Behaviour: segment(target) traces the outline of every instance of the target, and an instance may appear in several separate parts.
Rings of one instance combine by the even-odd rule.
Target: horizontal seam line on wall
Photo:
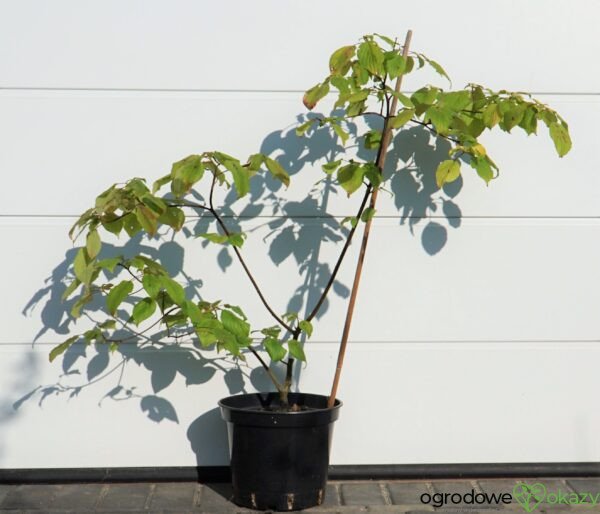
[[[511,343],[523,344],[556,343],[580,343],[593,344],[600,343],[600,339],[505,339],[503,340],[410,340],[388,341],[348,341],[349,344],[439,344],[451,344],[455,343],[466,344],[480,344]],[[0,348],[3,346],[30,346],[28,347],[57,345],[64,341],[60,340],[55,342],[0,342]],[[166,343],[162,345],[166,347],[177,346],[184,347],[193,346],[189,341],[182,343]],[[340,341],[309,341],[308,345],[331,344],[338,345]],[[119,343],[125,345],[136,345],[139,343],[131,342]]]
[[[306,90],[300,89],[235,89],[171,88],[129,88],[87,87],[70,87],[16,86],[0,86],[0,91],[72,91],[91,92],[95,91],[102,92],[170,92],[193,93],[260,93],[264,94],[277,93],[303,94]],[[563,91],[559,92],[549,91],[533,91],[532,95],[573,96],[599,96],[600,92],[567,92]],[[411,94],[415,92],[414,90],[406,90],[403,92]]]
[[[376,218],[383,219],[540,219],[559,220],[566,219],[573,220],[600,219],[600,215],[594,216],[547,216],[543,215],[539,216],[531,215],[473,215],[451,216],[438,215],[422,216],[382,215],[376,215]],[[253,219],[287,219],[325,219],[338,218],[342,219],[347,216],[343,214],[329,215],[267,215],[245,216],[226,215],[222,214],[221,217],[225,219],[242,219],[246,220]],[[0,214],[0,218],[35,218],[78,219],[81,215],[45,214]],[[201,218],[201,216],[195,215],[190,215],[185,218],[192,219]]]

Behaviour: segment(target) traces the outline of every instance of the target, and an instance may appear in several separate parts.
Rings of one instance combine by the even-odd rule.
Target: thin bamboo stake
[[[328,408],[334,405],[343,364],[358,290],[371,226],[371,218],[366,222],[364,231],[352,289],[347,311],[342,338],[339,350],[335,375],[330,395],[328,399]],[[389,125],[389,119],[395,115],[397,104],[397,98],[393,97],[389,113],[384,123],[381,145],[380,150],[376,164],[383,174],[387,152],[387,149],[391,140],[391,128]],[[412,29],[407,32],[402,54],[403,57],[407,57],[412,36]],[[378,192],[376,188],[371,195],[370,207],[375,208]],[[399,92],[401,87],[403,75],[400,75],[396,82],[395,91]]]

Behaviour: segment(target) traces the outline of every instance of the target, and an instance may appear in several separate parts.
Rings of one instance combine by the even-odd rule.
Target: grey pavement
[[[302,512],[351,513],[429,512],[436,511],[473,513],[506,512],[527,512],[512,496],[513,488],[520,482],[528,484],[542,484],[547,494],[544,498],[529,505],[534,513],[550,513],[600,511],[600,478],[546,478],[512,479],[343,481],[329,481],[324,503],[320,506]],[[79,513],[92,512],[109,514],[142,512],[171,514],[198,513],[244,513],[257,512],[238,507],[230,502],[231,484],[202,484],[187,482],[172,483],[103,483],[39,485],[34,484],[6,485],[0,484],[0,513]],[[506,496],[504,504],[501,499],[504,494],[511,494],[510,498]],[[576,499],[588,503],[574,505]],[[592,506],[594,499],[599,503]]]

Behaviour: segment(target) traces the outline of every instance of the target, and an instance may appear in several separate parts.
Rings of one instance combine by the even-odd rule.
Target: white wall
[[[300,93],[323,77],[329,52],[371,31],[403,37],[406,28],[414,29],[413,46],[444,64],[458,88],[469,82],[532,92],[562,113],[570,124],[574,147],[569,156],[558,160],[543,128],[540,137],[489,135],[485,143],[501,167],[501,177],[488,187],[468,173],[460,187],[429,195],[402,179],[395,183],[407,202],[400,205],[383,195],[369,248],[340,395],[345,403],[335,434],[333,464],[585,461],[600,461],[598,391],[600,276],[599,140],[596,120],[600,114],[600,75],[595,64],[600,47],[595,33],[600,5],[587,1],[392,2],[242,1],[66,1],[1,0],[0,5],[0,220],[2,305],[0,323],[0,468],[214,465],[226,464],[225,437],[215,406],[220,397],[266,385],[263,374],[241,371],[205,352],[201,358],[190,345],[158,351],[127,346],[111,358],[102,350],[76,348],[50,365],[47,351],[75,328],[58,303],[67,259],[73,255],[66,233],[74,218],[109,184],[133,176],[160,177],[175,160],[192,153],[215,148],[242,157],[261,149],[279,155],[284,165],[301,148],[290,129],[304,111]],[[337,224],[301,204],[283,214],[268,205],[242,227],[253,235],[244,250],[277,310],[283,311],[302,280],[297,267],[325,228],[338,235]],[[236,262],[216,261],[217,251],[178,239],[152,242],[156,257],[177,269],[183,246],[186,272],[202,279],[201,294],[240,303],[258,324],[269,322]],[[340,281],[307,349],[309,364],[300,374],[301,390],[326,393],[330,384],[357,244],[341,270]],[[284,197],[299,202],[319,176],[319,152],[295,155],[306,164]],[[396,159],[408,148],[420,155],[433,143],[413,133],[397,142]],[[331,196],[327,213],[340,218],[355,211],[357,200]],[[329,240],[318,246],[318,261],[332,266],[338,247]],[[257,207],[239,202],[233,209],[255,214]],[[404,81],[407,90],[418,88],[417,75]],[[421,158],[423,171],[432,174],[432,163]]]

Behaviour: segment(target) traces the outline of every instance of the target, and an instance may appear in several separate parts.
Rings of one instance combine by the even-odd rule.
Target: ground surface
[[[511,493],[519,481],[531,485],[541,483],[546,491],[546,498],[533,507],[532,512],[577,512],[600,511],[600,478],[538,478],[527,479],[503,479],[411,481],[349,481],[329,483],[324,505],[303,512],[349,513],[370,512],[376,513],[445,511],[450,512],[485,512],[498,511],[527,512],[515,499],[508,505],[496,505],[493,501],[477,505],[465,503],[452,504],[450,495],[446,496],[449,504],[439,508],[421,502],[423,493],[437,499],[446,493],[500,494]],[[71,513],[95,512],[102,513],[128,513],[137,512],[160,513],[248,513],[255,512],[238,507],[229,502],[231,486],[226,484],[169,483],[129,483],[125,484],[0,485],[0,512]],[[576,505],[564,503],[576,498],[587,503]],[[559,497],[564,498],[560,504],[555,503]],[[591,505],[595,499],[598,503]]]

